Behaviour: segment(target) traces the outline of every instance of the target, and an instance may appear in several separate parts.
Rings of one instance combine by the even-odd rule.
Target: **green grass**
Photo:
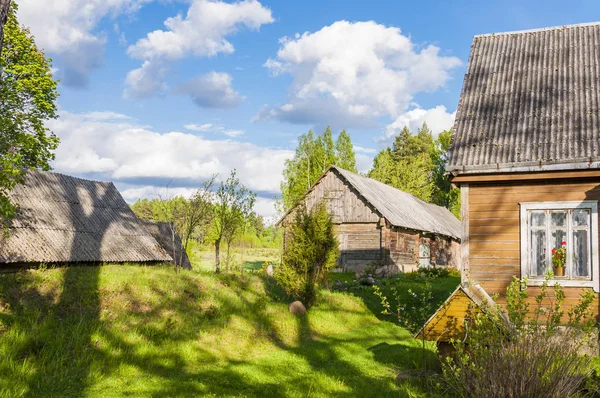
[[[294,317],[287,311],[288,302],[270,280],[254,275],[239,276],[183,271],[178,274],[169,266],[108,265],[100,267],[74,267],[0,274],[0,397],[108,397],[249,396],[272,397],[341,396],[378,397],[430,396],[422,381],[410,379],[399,384],[395,382],[395,374],[419,368],[421,359],[420,346],[405,329],[377,318],[361,298],[344,293],[324,292],[319,304],[304,317]],[[427,356],[433,357],[433,346],[427,345]]]
[[[231,255],[231,266],[239,272],[242,263],[245,271],[258,271],[266,261],[274,264],[278,264],[280,260],[281,252],[279,248],[233,248]],[[215,271],[215,252],[213,247],[205,247],[193,246],[188,250],[191,263],[195,269],[207,271]],[[221,250],[221,267],[225,270],[226,252],[226,247]]]

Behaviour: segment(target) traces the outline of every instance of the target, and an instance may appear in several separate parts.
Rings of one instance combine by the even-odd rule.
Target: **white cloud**
[[[377,153],[377,149],[373,148],[365,148],[360,146],[354,145],[353,144],[353,148],[356,153],[363,153],[372,154]]]
[[[234,3],[208,0],[193,0],[185,17],[179,15],[166,19],[164,23],[166,30],[157,30],[150,32],[143,38],[128,47],[127,52],[130,57],[144,61],[142,68],[150,62],[164,65],[168,61],[177,61],[189,56],[205,57],[214,56],[220,53],[234,53],[234,46],[225,38],[235,33],[243,26],[251,30],[258,30],[263,25],[274,21],[270,10],[256,0],[246,0]],[[231,76],[225,73],[210,72],[212,73],[187,83],[194,85],[189,91],[197,105],[205,107],[227,107],[236,106],[243,99],[231,88]],[[157,80],[155,88],[164,87],[164,70],[162,75],[152,74]],[[160,91],[156,89],[145,89],[140,97],[148,97]],[[202,86],[209,87],[215,97],[209,97],[200,90]],[[128,73],[128,79],[133,72]]]
[[[397,117],[395,121],[387,126],[384,131],[383,135],[379,137],[378,141],[383,142],[391,141],[396,134],[406,126],[415,133],[425,122],[434,135],[436,135],[445,130],[452,128],[454,123],[456,112],[449,113],[444,105],[440,105],[430,109],[415,108]]]
[[[132,70],[128,72],[125,80],[126,88],[123,94],[124,98],[144,98],[163,93],[167,91],[167,86],[164,80],[166,70],[159,62],[151,61],[145,61],[140,68]]]
[[[224,126],[207,123],[207,124],[198,125],[196,124],[190,124],[184,125],[184,128],[191,131],[204,132],[214,132],[221,133],[229,137],[234,138],[239,137],[245,134],[245,131],[241,129],[229,129],[224,127]]]
[[[371,126],[377,117],[386,116],[394,119],[405,113],[418,92],[431,92],[441,88],[450,77],[450,71],[462,63],[458,58],[440,55],[440,49],[432,44],[420,50],[408,37],[401,34],[400,29],[381,25],[374,22],[356,22],[338,21],[313,33],[306,32],[293,38],[284,37],[276,57],[268,60],[265,65],[274,75],[289,74],[293,77],[290,99],[276,108],[266,107],[257,115],[258,119],[274,118],[294,123],[331,123],[331,119],[342,120],[348,126]]]
[[[54,0],[50,3],[46,0],[19,0],[19,6],[18,17],[21,24],[28,26],[35,37],[37,45],[48,53],[55,55],[61,65],[59,77],[64,84],[75,86],[86,85],[90,71],[102,64],[106,37],[104,33],[95,31],[100,21],[108,15],[114,16],[124,13],[131,13],[137,11],[146,0]]]
[[[204,132],[213,130],[214,127],[213,124],[204,124],[200,125],[194,124],[188,124],[184,126],[185,129],[193,131]]]
[[[158,30],[148,33],[146,37],[139,40],[128,48],[128,53],[131,57],[144,60],[155,58],[178,60],[190,55],[199,56],[213,56],[219,53],[230,53],[234,52],[234,46],[224,38],[234,33],[243,25],[252,30],[258,30],[261,25],[270,23],[274,21],[270,10],[262,5],[256,0],[247,0],[231,4],[220,1],[194,0],[184,18],[180,15],[166,19],[164,23],[167,30]]]
[[[99,174],[105,179],[127,184],[136,184],[142,186],[164,187],[171,179],[174,188],[186,188],[195,187],[215,173],[219,173],[221,178],[226,178],[232,169],[236,168],[241,181],[250,189],[257,192],[274,194],[278,193],[285,160],[293,156],[293,151],[274,149],[245,142],[230,140],[207,140],[196,135],[178,132],[158,133],[144,126],[137,125],[129,119],[99,120],[87,116],[62,111],[59,119],[50,121],[47,126],[61,139],[61,144],[57,150],[54,166],[57,171],[69,174]]]
[[[176,90],[179,93],[189,95],[195,104],[201,107],[210,108],[229,108],[237,106],[243,101],[245,97],[239,95],[232,87],[232,76],[226,73],[212,71],[204,75],[200,75],[187,82],[180,85]]]

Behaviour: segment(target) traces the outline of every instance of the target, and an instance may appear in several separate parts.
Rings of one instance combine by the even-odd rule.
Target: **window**
[[[558,283],[564,286],[594,287],[594,290],[599,291],[598,282],[598,208],[597,201],[582,201],[578,202],[555,202],[521,203],[521,270],[522,276],[527,276],[530,285],[541,285],[547,272],[552,269],[552,249],[559,249],[565,243],[567,252],[564,276],[556,276],[549,284]]]

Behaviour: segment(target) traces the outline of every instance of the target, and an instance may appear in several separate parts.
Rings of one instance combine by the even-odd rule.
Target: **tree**
[[[5,227],[14,214],[15,208],[7,195],[17,184],[22,182],[26,170],[34,168],[50,170],[50,161],[54,159],[53,151],[58,145],[58,138],[45,127],[45,121],[57,117],[55,102],[58,96],[56,81],[52,80],[51,67],[51,60],[45,57],[43,52],[36,47],[34,40],[28,29],[19,27],[15,14],[18,7],[13,3],[8,13],[8,17],[3,29],[2,51],[0,58],[0,225]],[[0,0],[3,8],[7,0]]]
[[[336,165],[344,169],[352,172],[357,173],[356,162],[356,158],[352,142],[350,137],[345,128],[339,135],[336,141],[335,147],[336,151],[336,159],[337,157]]]
[[[231,173],[227,180],[223,181],[217,190],[216,195],[214,231],[215,255],[215,267],[216,273],[220,273],[221,269],[220,264],[220,245],[224,237],[228,243],[228,253],[230,245],[236,234],[240,229],[253,211],[256,195],[247,189],[239,180],[234,169]]]
[[[330,165],[335,165],[356,173],[356,165],[355,156],[350,137],[345,130],[340,133],[336,142],[333,141],[331,129],[329,127],[319,136],[314,136],[312,130],[298,138],[298,144],[294,158],[286,160],[281,186],[283,206],[284,211],[294,206]]]
[[[0,55],[1,57],[2,48],[4,33],[4,27],[8,19],[9,14],[11,7],[11,0],[0,0]]]
[[[184,250],[187,252],[189,242],[195,230],[201,226],[205,226],[209,224],[213,215],[213,206],[212,202],[213,194],[212,189],[217,175],[213,175],[211,178],[203,183],[202,187],[196,190],[189,200],[184,201],[182,206],[176,207],[175,214],[175,228],[180,233]]]
[[[439,134],[434,151],[433,157],[434,163],[434,191],[432,197],[433,202],[437,204],[448,208],[456,217],[460,218],[460,189],[452,187],[447,173],[445,169],[447,162],[451,139],[451,130],[447,130]]]
[[[325,280],[329,271],[336,266],[339,253],[338,242],[334,232],[332,219],[326,208],[325,204],[321,202],[316,205],[309,211],[301,207],[297,210],[294,220],[289,227],[289,234],[292,239],[286,241],[282,264],[278,267],[275,275],[278,282],[288,294],[303,302],[306,307],[312,306],[316,300],[316,294],[317,284]]]

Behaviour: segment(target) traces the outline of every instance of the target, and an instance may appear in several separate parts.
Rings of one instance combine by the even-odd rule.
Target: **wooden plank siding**
[[[520,240],[520,202],[578,201],[585,200],[600,200],[600,177],[589,178],[590,173],[581,173],[587,178],[571,179],[522,180],[509,180],[494,182],[475,182],[468,180],[468,210],[469,252],[467,260],[469,268],[468,279],[480,283],[489,295],[500,294],[499,302],[504,303],[506,288],[514,276],[521,278]],[[582,288],[565,288],[566,304],[573,303],[579,298]],[[532,298],[540,289],[530,286],[529,291]],[[596,315],[598,312],[598,305],[596,305]],[[600,270],[592,270],[597,274]]]
[[[339,241],[340,257],[338,267],[346,271],[361,272],[369,265],[375,263],[386,268],[381,272],[391,274],[416,270],[419,262],[419,245],[422,241],[430,246],[430,260],[432,264],[443,266],[449,265],[458,268],[460,246],[456,241],[450,238],[412,230],[391,225],[388,219],[382,217],[381,213],[370,204],[360,192],[335,170],[331,169],[316,182],[303,199],[308,211],[321,201],[324,201],[335,225],[335,233]],[[295,216],[295,208],[283,217],[279,223],[284,229],[284,245],[291,237],[287,226]]]

